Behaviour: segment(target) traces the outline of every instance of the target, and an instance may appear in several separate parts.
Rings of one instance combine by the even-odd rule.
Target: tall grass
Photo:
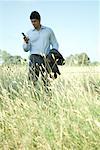
[[[99,150],[100,146],[100,67],[64,67],[60,68],[62,75],[55,80],[51,80],[50,92],[46,92],[42,84],[42,80],[39,80],[38,84],[35,88],[27,79],[27,68],[16,66],[11,67],[1,67],[0,78],[0,149],[3,150]]]

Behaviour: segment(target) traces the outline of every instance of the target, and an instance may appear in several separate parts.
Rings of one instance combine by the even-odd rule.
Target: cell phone
[[[22,34],[26,43],[28,43],[29,40],[26,35],[22,32]]]
[[[25,39],[26,37],[26,36],[22,31],[22,35],[24,36]]]

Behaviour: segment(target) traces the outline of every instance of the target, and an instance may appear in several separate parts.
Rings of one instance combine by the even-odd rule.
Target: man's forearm
[[[53,42],[52,49],[54,49],[58,50],[59,49],[59,45],[58,42],[55,42],[54,44]]]
[[[24,52],[25,51],[26,52],[30,51],[31,45],[30,43],[26,44],[25,42],[23,45]]]

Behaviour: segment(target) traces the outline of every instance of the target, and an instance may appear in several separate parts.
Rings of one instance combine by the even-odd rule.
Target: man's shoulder
[[[52,31],[52,29],[51,28],[46,26],[46,29]]]
[[[43,28],[49,32],[52,32],[52,29],[51,28],[46,26],[42,26],[42,28]]]

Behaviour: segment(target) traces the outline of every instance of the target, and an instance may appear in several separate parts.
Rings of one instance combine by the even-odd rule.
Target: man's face
[[[31,22],[35,29],[36,28],[37,29],[40,25],[40,21],[37,19],[31,19]]]

